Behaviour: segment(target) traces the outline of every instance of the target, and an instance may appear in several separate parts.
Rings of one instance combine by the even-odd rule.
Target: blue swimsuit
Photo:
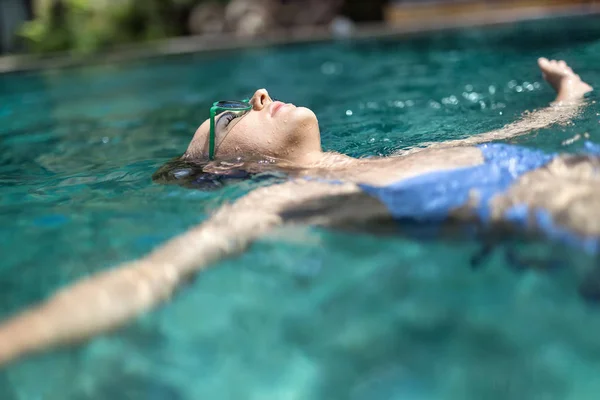
[[[476,212],[483,223],[490,221],[490,211],[489,202],[493,196],[503,193],[520,177],[526,173],[548,164],[558,154],[546,154],[539,150],[503,144],[485,144],[477,147],[483,152],[484,163],[480,165],[445,171],[439,171],[404,180],[382,187],[362,184],[361,189],[382,201],[395,219],[409,219],[431,222],[441,222],[447,218],[452,210],[464,205],[468,200],[470,190],[478,191],[479,203]],[[551,237],[594,253],[600,250],[600,238],[582,238],[555,224],[548,212],[536,209],[535,214],[540,229]],[[517,225],[525,225],[528,217],[528,206],[524,204],[511,208],[505,215],[506,219]],[[600,146],[588,141],[585,145],[586,153],[600,155]]]

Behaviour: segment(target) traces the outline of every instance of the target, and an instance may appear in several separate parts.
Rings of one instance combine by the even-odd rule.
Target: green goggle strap
[[[252,107],[249,103],[249,99],[245,99],[239,103],[245,103],[248,105],[244,108],[240,107],[232,107],[222,106],[218,104],[226,103],[228,102],[215,102],[210,110],[210,125],[209,148],[209,160],[214,160],[215,150],[215,139],[216,135],[215,130],[215,116],[220,113],[224,111],[249,111]]]

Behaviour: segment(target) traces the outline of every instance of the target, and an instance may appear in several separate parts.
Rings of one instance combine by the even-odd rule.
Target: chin
[[[301,122],[305,124],[307,123],[311,123],[311,122],[318,126],[318,120],[316,116],[313,111],[307,108],[303,107],[298,107],[295,111],[295,113],[297,117],[299,122]]]
[[[280,126],[281,132],[285,133],[285,136],[294,143],[297,143],[305,141],[306,137],[317,135],[319,135],[319,127],[317,118],[313,111],[304,107],[294,107],[296,108],[286,110],[287,112],[280,122]]]

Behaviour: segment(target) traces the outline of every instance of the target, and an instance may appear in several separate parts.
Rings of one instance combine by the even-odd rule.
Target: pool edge
[[[178,37],[142,44],[134,44],[118,46],[106,52],[87,55],[78,55],[67,52],[62,52],[44,56],[27,54],[0,56],[0,74],[52,69],[59,69],[89,65],[117,63],[167,56],[225,51],[247,48],[260,48],[293,44],[324,42],[345,39],[356,40],[374,38],[405,37],[410,35],[466,28],[484,28],[538,20],[577,17],[586,17],[600,15],[600,4],[590,4],[584,7],[577,6],[551,10],[536,9],[499,12],[490,12],[454,18],[439,18],[428,21],[416,21],[412,24],[400,26],[387,23],[365,24],[357,25],[350,35],[342,37],[335,34],[325,27],[298,28],[274,31],[260,37],[242,38],[230,34]]]

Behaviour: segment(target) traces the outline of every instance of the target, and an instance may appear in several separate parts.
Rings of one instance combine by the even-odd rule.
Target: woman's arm
[[[592,90],[591,86],[581,80],[564,61],[551,61],[541,58],[538,62],[544,78],[558,93],[554,103],[547,107],[527,114],[520,120],[493,131],[473,136],[468,138],[443,142],[433,142],[425,143],[416,148],[411,148],[400,152],[401,155],[411,154],[427,148],[444,148],[462,146],[471,146],[497,140],[503,140],[522,135],[537,129],[541,129],[554,124],[566,124],[579,113],[584,104],[583,99],[585,94]]]
[[[123,325],[140,314],[169,299],[178,287],[196,273],[208,267],[214,262],[237,254],[245,249],[257,238],[285,222],[286,218],[292,220],[303,219],[302,212],[288,213],[293,207],[311,203],[320,198],[356,193],[360,190],[353,184],[335,185],[303,180],[257,189],[231,205],[222,206],[209,220],[166,243],[141,259],[119,265],[105,272],[97,274],[65,288],[41,304],[33,307],[0,324],[0,366],[24,355],[53,347],[81,341]],[[315,215],[310,212],[305,212],[305,216]]]

